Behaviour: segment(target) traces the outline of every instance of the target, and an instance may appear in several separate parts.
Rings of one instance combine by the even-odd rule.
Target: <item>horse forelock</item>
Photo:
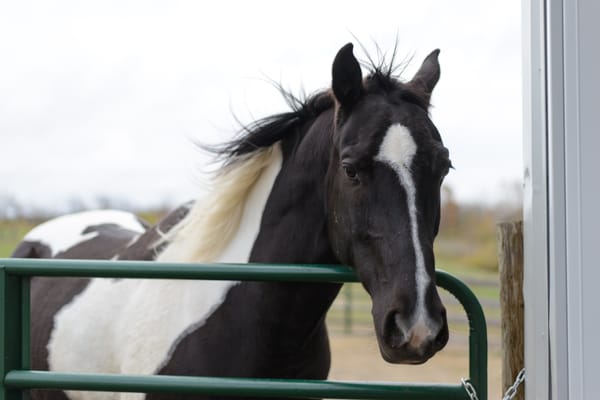
[[[398,60],[398,40],[395,44],[392,53],[389,57],[376,45],[376,49],[377,59],[371,56],[364,45],[359,40],[359,44],[367,58],[359,63],[369,71],[364,81],[364,85],[367,92],[383,92],[396,98],[400,101],[406,101],[417,105],[426,110],[430,107],[430,93],[426,93],[422,91],[417,87],[406,83],[402,78],[402,74],[406,68],[410,65],[411,57],[406,57],[402,60]]]

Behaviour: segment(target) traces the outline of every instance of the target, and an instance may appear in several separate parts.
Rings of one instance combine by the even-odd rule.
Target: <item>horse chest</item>
[[[322,320],[313,321],[304,313],[298,312],[288,299],[278,296],[278,290],[273,288],[270,284],[258,282],[245,282],[232,288],[228,294],[225,302],[207,319],[206,323],[184,337],[174,350],[169,361],[159,373],[173,375],[264,377],[323,379],[328,375],[329,359],[326,331]]]

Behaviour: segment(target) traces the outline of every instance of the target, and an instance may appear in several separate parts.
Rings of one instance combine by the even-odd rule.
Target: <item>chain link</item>
[[[516,396],[519,386],[524,382],[525,378],[525,369],[523,368],[518,374],[512,386],[509,387],[501,400],[512,400]],[[461,378],[461,382],[466,391],[468,395],[470,400],[479,400],[474,386],[472,385],[470,381],[464,378]]]
[[[467,379],[463,378],[461,378],[461,382],[466,391],[468,395],[470,400],[479,400],[475,389],[473,385]]]
[[[512,386],[508,388],[503,398],[503,400],[511,400],[516,396],[518,388],[524,381],[525,377],[525,369],[523,368],[518,374]]]

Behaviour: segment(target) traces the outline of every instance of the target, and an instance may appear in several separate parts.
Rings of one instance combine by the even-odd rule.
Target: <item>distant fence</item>
[[[340,294],[330,309],[327,322],[330,333],[336,335],[374,335],[371,313],[371,301],[363,287],[357,283],[345,284]],[[461,343],[466,343],[468,336],[468,321],[461,306],[452,295],[444,290],[440,290],[440,295],[447,310],[447,317],[452,333],[451,340]],[[500,305],[498,296],[477,296],[485,312],[488,328],[488,343],[490,350],[501,350],[500,334],[501,321],[500,316]],[[476,293],[480,291],[499,291],[499,279],[468,277],[459,278]]]

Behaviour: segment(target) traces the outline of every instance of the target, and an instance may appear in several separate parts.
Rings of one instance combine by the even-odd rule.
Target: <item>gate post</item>
[[[0,400],[22,400],[28,397],[25,391],[7,388],[4,384],[4,378],[10,370],[29,369],[29,351],[22,351],[29,348],[29,301],[28,278],[9,275],[4,266],[0,266]]]
[[[502,350],[503,355],[502,368],[502,382],[503,392],[507,390],[513,383],[519,372],[524,367],[524,309],[523,286],[523,239],[522,222],[506,222],[498,225],[497,231],[498,237],[498,252],[500,283],[500,291]],[[515,399],[520,400],[524,399],[524,390],[520,388]]]

